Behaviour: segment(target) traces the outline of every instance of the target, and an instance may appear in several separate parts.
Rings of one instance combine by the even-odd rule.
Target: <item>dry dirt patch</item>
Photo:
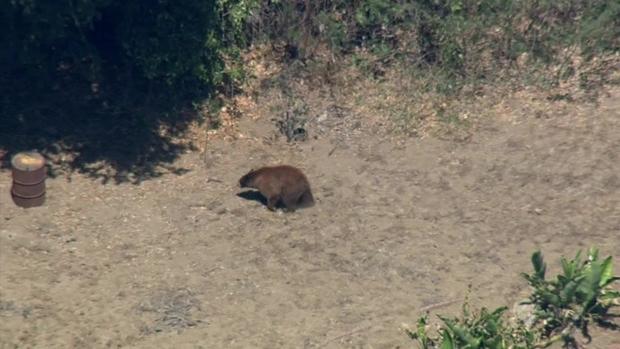
[[[519,300],[526,286],[517,273],[530,270],[529,257],[533,250],[541,247],[550,265],[556,265],[560,255],[573,255],[577,249],[597,244],[604,253],[620,257],[620,94],[616,90],[597,107],[571,105],[540,119],[506,103],[504,115],[484,122],[467,142],[411,138],[389,141],[372,128],[350,128],[359,121],[356,113],[331,114],[309,126],[309,140],[293,146],[273,137],[275,127],[268,117],[242,120],[235,130],[245,136],[208,142],[205,152],[187,153],[174,166],[190,170],[135,184],[102,184],[78,175],[48,179],[48,200],[46,206],[25,211],[14,206],[9,198],[10,172],[0,171],[0,348],[130,347],[135,348],[389,348],[413,346],[399,327],[402,322],[412,322],[423,307],[448,301],[438,312],[456,313],[470,283],[475,304],[491,307]],[[303,168],[313,184],[317,206],[291,214],[272,214],[260,203],[238,197],[237,180],[247,169],[269,163],[289,163]],[[595,335],[595,346],[602,348],[618,343],[618,337],[606,332]]]

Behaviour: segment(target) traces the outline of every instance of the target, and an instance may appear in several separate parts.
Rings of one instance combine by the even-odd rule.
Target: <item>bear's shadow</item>
[[[267,199],[258,191],[252,190],[248,190],[237,194],[237,196],[246,200],[255,201],[260,203],[264,206],[267,206]],[[285,208],[281,200],[277,203],[276,208]]]

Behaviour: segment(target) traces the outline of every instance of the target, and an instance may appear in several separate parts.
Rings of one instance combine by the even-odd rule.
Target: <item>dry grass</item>
[[[282,61],[280,53],[267,46],[255,46],[244,55],[244,64],[251,76],[240,89],[244,92],[231,97],[219,96],[224,105],[213,116],[205,103],[201,111],[205,119],[220,119],[220,126],[215,130],[205,121],[193,121],[186,138],[203,153],[209,141],[218,138],[244,138],[235,126],[241,118],[276,118],[285,112],[292,102],[298,100],[306,105],[309,119],[319,118],[332,108],[340,108],[355,116],[359,127],[373,129],[387,137],[436,137],[461,141],[469,139],[487,118],[497,114],[510,119],[521,114],[541,118],[571,107],[572,102],[594,102],[599,93],[605,92],[605,86],[620,80],[618,55],[597,58],[586,64],[579,60],[579,51],[567,49],[562,63],[543,71],[529,63],[527,55],[520,57],[514,66],[502,73],[506,78],[486,82],[474,81],[463,85],[457,94],[448,95],[437,91],[434,87],[447,81],[440,74],[422,73],[398,61],[383,63],[367,52],[356,52],[355,59],[372,63],[364,66],[354,64],[352,56],[338,59],[326,49],[316,49],[314,59],[303,64]],[[569,67],[577,67],[570,78],[558,80],[558,84],[548,84]],[[590,88],[584,88],[584,83],[591,84]]]

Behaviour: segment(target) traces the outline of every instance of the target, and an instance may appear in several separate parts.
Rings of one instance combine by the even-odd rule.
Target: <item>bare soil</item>
[[[270,118],[242,119],[237,128],[244,137],[209,142],[205,152],[185,153],[174,165],[187,170],[135,184],[105,184],[78,174],[47,179],[47,200],[45,206],[26,210],[14,206],[9,195],[12,174],[5,169],[0,174],[0,348],[406,348],[415,347],[399,326],[413,323],[426,306],[441,314],[457,314],[470,284],[472,304],[491,307],[518,302],[528,289],[518,273],[531,271],[530,254],[540,247],[554,273],[560,256],[573,256],[576,250],[598,245],[602,254],[620,257],[620,91],[615,90],[597,106],[569,104],[548,115],[529,114],[518,101],[507,101],[508,114],[483,120],[469,139],[460,142],[429,137],[393,139],[357,120],[354,114],[335,115],[327,113],[309,126],[309,140],[292,145],[273,137],[276,128]],[[302,168],[309,178],[318,205],[289,214],[269,212],[261,202],[240,197],[237,179],[251,168],[281,162]],[[607,348],[620,345],[619,333],[597,332],[591,348]]]

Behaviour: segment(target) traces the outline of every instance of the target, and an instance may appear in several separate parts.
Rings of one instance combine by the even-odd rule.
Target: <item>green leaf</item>
[[[493,316],[497,316],[499,318],[504,312],[508,310],[508,307],[506,306],[501,306],[494,310],[492,314]]]
[[[570,279],[573,277],[575,270],[575,264],[571,262],[572,263],[567,262],[567,260],[566,259],[562,257],[561,260],[561,262],[564,274],[564,277]]]
[[[454,339],[453,338],[450,333],[446,330],[443,330],[442,333],[442,340],[441,349],[455,349]]]
[[[500,336],[496,336],[498,337],[493,338],[493,340],[489,342],[484,344],[485,349],[487,347],[491,349],[503,349],[505,346],[505,344],[503,340]]]
[[[610,256],[605,259],[601,266],[601,277],[599,283],[599,287],[604,287],[608,285],[613,279],[613,270],[612,257]]]
[[[619,298],[620,300],[620,291],[616,291],[615,290],[611,291],[607,291],[599,297],[602,300],[613,300],[617,298]]]
[[[534,252],[531,258],[532,263],[534,268],[535,274],[536,277],[541,280],[544,280],[546,271],[546,265],[544,262],[542,254],[540,251],[535,251],[537,252]]]
[[[462,2],[460,1],[453,1],[450,6],[451,11],[452,13],[456,13],[460,12],[463,8]]]
[[[453,333],[463,342],[467,344],[470,348],[475,349],[480,347],[481,341],[479,338],[475,338],[464,328],[460,326],[454,322],[450,320],[446,319],[444,321],[449,330]]]
[[[596,262],[592,262],[589,269],[585,273],[585,278],[583,283],[581,283],[585,288],[586,293],[594,295],[598,294],[602,278],[603,272],[603,264]]]
[[[548,291],[544,290],[542,291],[541,292],[541,296],[544,301],[548,304],[555,305],[553,306],[560,307],[561,305],[561,298],[557,295]]]
[[[426,333],[427,318],[424,316],[418,320],[416,331],[416,333],[414,333],[410,334],[411,338],[418,339],[419,343],[420,341],[421,347],[425,349],[429,347],[429,342],[428,337]]]
[[[577,263],[575,264],[580,264],[581,259],[581,255],[582,251],[580,249],[576,254],[575,258],[572,260]]]
[[[523,278],[527,280],[530,285],[534,285],[535,284],[535,280],[534,277],[526,273],[522,273],[524,272],[520,273],[520,274]]]
[[[568,303],[573,301],[575,294],[576,291],[579,286],[579,282],[574,281],[570,280],[567,284],[560,292],[560,296],[564,303]]]
[[[599,295],[601,290],[599,286],[603,269],[601,263],[594,261],[590,264],[590,268],[584,272],[586,277],[580,283],[578,290],[584,295],[581,298],[582,315],[586,315],[596,303],[597,298]]]
[[[591,247],[588,252],[588,259],[591,261],[597,261],[598,259],[599,250],[597,248]]]

